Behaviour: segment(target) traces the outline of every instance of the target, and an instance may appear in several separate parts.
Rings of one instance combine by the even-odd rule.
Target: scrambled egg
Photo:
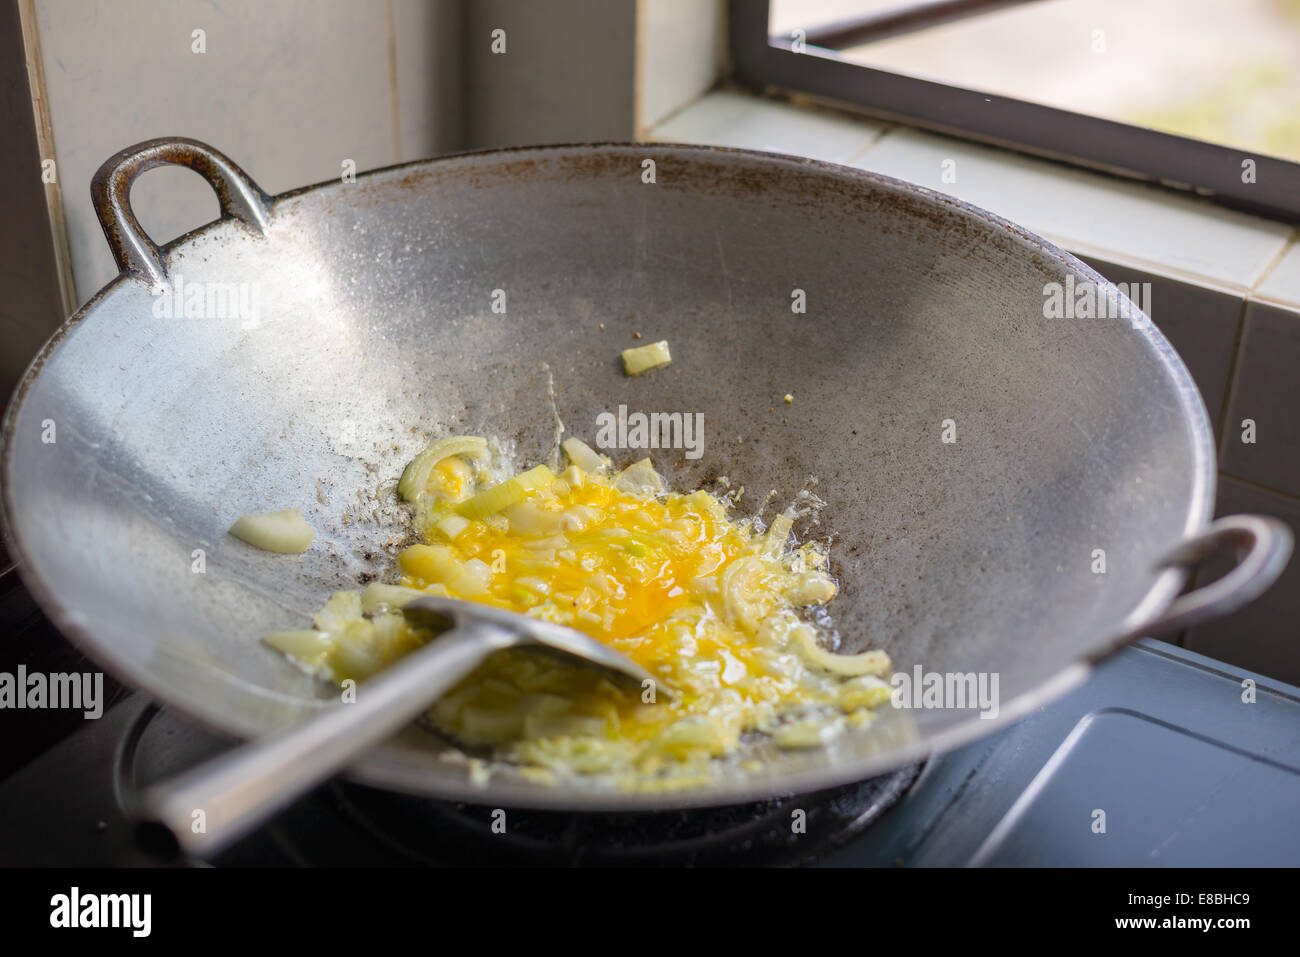
[[[846,729],[870,722],[873,708],[889,699],[889,660],[883,651],[838,655],[821,646],[822,629],[806,619],[806,609],[827,604],[836,593],[824,548],[814,542],[796,546],[790,537],[794,510],[778,515],[766,529],[757,518],[732,518],[727,502],[704,491],[669,493],[647,458],[615,474],[608,460],[573,438],[563,444],[571,464],[559,475],[543,464],[508,479],[485,439],[458,436],[432,445],[406,468],[398,492],[414,506],[416,530],[424,540],[401,553],[398,584],[372,584],[361,592],[337,592],[315,618],[315,629],[269,635],[266,642],[328,680],[362,679],[431,637],[401,616],[401,604],[429,592],[476,601],[566,624],[608,643],[644,667],[672,690],[673,695],[633,694],[596,672],[521,648],[498,653],[435,704],[428,715],[460,747],[483,751],[546,784],[579,776],[608,775],[618,787],[644,790],[707,783],[748,734],[766,734],[782,748],[818,747]]]

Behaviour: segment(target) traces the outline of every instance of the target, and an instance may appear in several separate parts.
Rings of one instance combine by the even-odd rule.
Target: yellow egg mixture
[[[415,527],[423,541],[401,553],[398,584],[372,584],[360,592],[337,592],[315,618],[315,629],[276,633],[265,640],[301,665],[329,680],[362,679],[433,636],[405,622],[399,607],[416,596],[432,593],[477,601],[568,625],[609,644],[640,664],[672,691],[668,696],[646,687],[639,696],[598,673],[523,648],[497,653],[433,706],[429,717],[456,744],[514,766],[528,777],[547,783],[606,774],[616,787],[643,790],[692,786],[713,780],[722,761],[736,755],[743,735],[761,732],[782,748],[816,747],[872,719],[871,709],[889,699],[889,658],[881,651],[842,656],[823,647],[821,628],[805,619],[806,609],[827,604],[836,594],[824,546],[793,543],[794,508],[778,515],[766,529],[758,518],[732,518],[727,502],[705,491],[669,493],[647,458],[617,473],[607,459],[573,438],[563,444],[569,463],[559,475],[545,464],[502,480],[507,471],[483,438],[458,436],[437,442],[408,465],[397,491],[414,506]]]

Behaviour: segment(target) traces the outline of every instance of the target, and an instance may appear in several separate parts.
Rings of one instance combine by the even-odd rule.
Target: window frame
[[[1300,223],[1300,163],[1043,105],[864,66],[841,59],[831,51],[809,46],[796,54],[789,39],[768,37],[770,0],[729,0],[728,44],[733,82],[756,92],[800,93],[851,106],[883,120],[914,126],[1202,196],[1224,205],[1292,224]],[[1255,160],[1255,182],[1243,183],[1244,160]]]

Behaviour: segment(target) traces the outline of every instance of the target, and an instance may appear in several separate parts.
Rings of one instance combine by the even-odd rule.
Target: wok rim
[[[482,805],[530,809],[611,812],[723,806],[813,792],[869,779],[947,752],[1003,729],[1082,684],[1099,662],[1139,637],[1175,599],[1190,573],[1183,566],[1171,566],[1158,573],[1150,589],[1125,617],[1117,633],[1026,692],[1000,704],[997,717],[985,721],[976,715],[917,742],[866,757],[770,778],[754,775],[720,779],[717,785],[656,793],[610,791],[560,785],[550,788],[494,781],[479,786],[466,777],[430,778],[425,767],[401,760],[398,752],[380,745],[340,772],[352,781],[404,793]],[[711,145],[662,142],[606,141],[544,144],[463,151],[381,167],[356,174],[357,182],[407,170],[480,157],[512,158],[534,154],[594,151],[652,153],[657,151],[732,156],[764,165],[776,160],[815,172],[864,180],[971,218],[1012,236],[1054,262],[1123,300],[1147,321],[1137,331],[1167,371],[1191,434],[1194,475],[1182,531],[1184,540],[1207,526],[1213,517],[1217,479],[1214,437],[1205,401],[1184,362],[1154,322],[1087,263],[1039,235],[996,214],[948,194],[859,167],[777,152]],[[194,701],[174,698],[152,672],[117,655],[110,644],[95,639],[89,621],[57,600],[57,593],[28,562],[28,555],[14,524],[13,438],[23,407],[45,364],[109,294],[138,278],[124,271],[94,293],[53,332],[24,371],[8,403],[0,430],[0,529],[14,569],[44,615],[82,653],[148,700],[176,710],[223,738],[246,740],[276,732],[233,722],[228,714]],[[240,228],[237,220],[224,216],[189,231],[159,247],[165,263],[174,251],[213,231]],[[282,202],[338,185],[337,178],[287,190],[267,199],[272,223]]]

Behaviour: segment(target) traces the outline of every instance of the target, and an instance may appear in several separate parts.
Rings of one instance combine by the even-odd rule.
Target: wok
[[[972,709],[884,710],[878,723],[821,750],[780,752],[752,741],[761,770],[723,775],[716,785],[655,796],[573,785],[541,787],[504,768],[479,787],[458,751],[416,726],[352,767],[355,778],[394,789],[496,805],[614,809],[717,804],[831,786],[901,766],[991,731],[1074,687],[1096,661],[1137,635],[1177,629],[1247,602],[1275,579],[1289,556],[1289,533],[1272,520],[1236,516],[1210,525],[1216,460],[1206,409],[1184,365],[1158,330],[1090,267],[1022,229],[964,203],[896,180],[801,158],[672,145],[559,146],[469,154],[410,164],[269,197],[223,154],[196,141],[164,138],[113,156],[93,179],[92,196],[121,272],[57,332],[28,370],[6,413],[2,470],[5,523],[23,578],[52,620],[93,658],[144,693],[235,737],[273,733],[337,698],[258,641],[267,631],[303,626],[331,591],[383,576],[412,533],[393,486],[405,463],[432,437],[465,431],[513,440],[521,463],[545,459],[554,444],[554,407],[572,434],[592,440],[601,411],[704,412],[704,456],[654,451],[655,462],[681,490],[729,479],[755,508],[770,489],[781,504],[807,486],[828,503],[811,535],[830,535],[841,592],[832,605],[845,651],[884,647],[900,672],[997,673],[1000,701],[996,717]],[[223,217],[160,249],[130,211],[130,188],[141,172],[164,163],[192,167],[217,190]],[[241,513],[294,506],[318,534],[303,557],[258,552],[225,534]],[[1126,319],[1044,319],[1045,290],[1070,278],[1094,286]],[[673,364],[632,380],[618,361],[636,334],[671,342]],[[1222,580],[1176,599],[1194,561],[1235,545],[1241,562]],[[624,464],[644,453],[612,452]]]

